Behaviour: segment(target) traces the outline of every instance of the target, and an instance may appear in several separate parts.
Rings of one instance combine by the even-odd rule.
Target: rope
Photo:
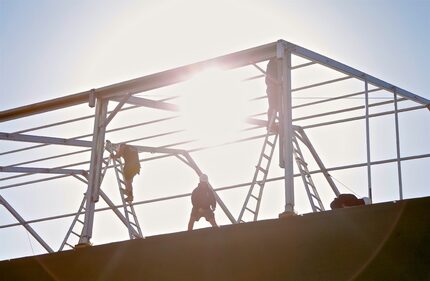
[[[331,177],[332,178],[343,186],[351,192],[358,197],[360,196],[351,189],[339,180],[337,179],[332,175],[330,175]]]

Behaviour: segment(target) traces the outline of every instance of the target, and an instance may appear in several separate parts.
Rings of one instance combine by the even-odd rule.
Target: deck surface
[[[120,242],[44,255],[23,258],[0,262],[0,280],[159,280],[244,280],[248,281],[257,280],[332,280],[430,280],[430,197],[400,201],[395,203],[385,203],[337,210],[245,224],[224,226],[217,229],[212,228],[155,236],[144,239]]]

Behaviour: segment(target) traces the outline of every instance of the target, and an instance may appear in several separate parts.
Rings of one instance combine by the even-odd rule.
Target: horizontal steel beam
[[[144,146],[134,145],[132,146],[136,147],[139,152],[159,153],[174,154],[183,154],[187,152],[185,150],[168,148],[160,147],[154,147]]]
[[[96,98],[109,98],[115,96],[125,95],[129,93],[134,94],[150,90],[167,86],[187,80],[191,78],[196,74],[207,68],[216,67],[223,69],[230,69],[239,67],[266,60],[276,55],[276,48],[277,42],[267,44],[207,60],[164,71],[119,83],[108,86],[90,90],[59,98],[16,108],[0,112],[0,122],[19,118],[36,114],[50,111],[88,102],[90,94],[94,94]]]
[[[132,96],[127,99],[126,103],[131,104],[138,106],[140,106],[158,109],[170,111],[179,111],[179,107],[177,105],[170,103],[143,98],[139,97],[134,97]],[[122,97],[115,97],[111,99],[113,100],[118,101],[121,101]]]
[[[1,132],[0,133],[0,140],[18,141],[25,142],[40,143],[47,144],[68,145],[68,146],[91,147],[92,143],[91,141],[87,141],[72,139],[68,139],[52,137],[38,136],[34,135],[18,134],[12,134]]]
[[[330,68],[334,69],[343,73],[354,77],[360,80],[365,81],[373,85],[381,88],[393,93],[397,93],[399,95],[415,102],[419,103],[423,105],[430,105],[430,100],[419,96],[381,80],[375,77],[360,71],[344,64],[322,55],[307,49],[291,43],[286,41],[283,41],[286,48],[294,54],[312,61],[317,62]]]
[[[6,167],[0,166],[0,172],[17,173],[37,173],[58,174],[64,174],[68,175],[79,174],[85,174],[86,172],[85,170],[75,169],[71,169],[51,168],[42,168],[22,167],[9,167],[11,166]]]
[[[171,196],[163,197],[140,201],[136,201],[132,203],[133,206],[142,205],[158,202],[186,197],[191,196],[191,193],[185,193],[183,194],[173,195]],[[59,219],[73,216],[77,213],[68,213],[66,214],[53,216],[30,220],[26,222],[27,224]],[[249,186],[253,182],[247,182],[238,184],[215,188],[214,189],[216,192],[234,189]],[[368,162],[356,164],[343,166],[329,168],[325,169],[330,172],[338,170],[365,167]],[[413,156],[403,157],[399,160],[405,161],[421,159],[426,158],[430,158],[430,154],[422,154]],[[392,159],[382,160],[372,162],[371,165],[377,165],[390,163],[397,162],[397,158]],[[114,208],[118,209],[119,208],[124,207],[124,205],[116,205],[112,206],[104,207],[94,210],[98,212],[110,210]],[[4,228],[8,228],[18,226],[23,224],[21,223],[10,223],[12,224],[0,225],[0,229]],[[285,179],[284,177],[278,177],[268,178],[266,182],[273,182]],[[314,174],[323,172],[320,170],[310,171],[310,174]],[[293,175],[298,178],[302,174],[298,173]]]

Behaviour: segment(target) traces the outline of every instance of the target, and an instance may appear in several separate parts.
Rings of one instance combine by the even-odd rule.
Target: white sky
[[[0,111],[108,85],[175,67],[283,39],[330,57],[428,99],[428,81],[430,70],[430,1],[340,1],[198,1],[0,1]],[[85,187],[73,178],[58,183],[30,185],[0,190],[0,194],[27,220],[76,211]],[[214,187],[250,181],[261,145],[257,143],[251,145],[239,145],[193,154],[198,164],[207,172]],[[198,180],[191,170],[177,160],[164,159],[143,164],[142,174],[135,181],[136,201],[190,192]],[[356,163],[365,161],[363,123],[353,128],[326,127],[308,132],[327,167]],[[185,230],[190,208],[189,197],[177,200],[141,205],[137,209],[145,235],[150,235]],[[428,111],[422,110],[400,119],[401,130],[407,137],[401,139],[402,156],[429,153],[428,144],[430,133]],[[45,253],[36,241],[27,235],[22,227],[0,228],[0,259]],[[392,117],[372,120],[372,161],[395,157]],[[403,166],[405,194],[406,198],[430,195],[424,175],[430,166],[429,159],[414,161]],[[372,173],[375,201],[379,202],[398,199],[396,165],[377,166]],[[127,231],[109,211],[96,215],[93,242],[98,244],[127,239]],[[11,132],[83,114],[91,114],[90,109],[84,106],[33,118],[0,124],[0,132]],[[51,247],[57,249],[70,223],[70,218],[50,223],[40,223],[32,225]],[[261,218],[275,218],[283,209],[282,185],[271,184],[266,190],[261,212]],[[366,195],[365,170],[332,173],[361,197]],[[37,131],[30,134],[69,137],[90,133],[92,129],[90,123],[55,129]],[[241,107],[244,97],[220,96],[235,106],[224,104],[217,119],[235,113],[238,107],[244,113],[265,111],[264,106],[257,108]],[[124,113],[112,122],[112,129],[129,120],[143,121],[168,115],[150,110],[138,113]],[[219,194],[236,218],[244,197],[244,189]],[[157,132],[161,127],[149,128],[108,135],[115,142]],[[29,154],[0,155],[0,166],[27,160]],[[264,84],[237,87],[253,96],[264,95]],[[299,213],[310,212],[302,191],[296,190],[297,209]],[[107,175],[103,189],[117,199],[112,175]],[[0,225],[16,222],[3,208],[0,212]],[[60,152],[56,147],[37,150],[38,155],[52,155]],[[196,99],[195,90],[186,84],[179,86],[175,93],[187,91]],[[171,94],[170,89],[152,93],[147,97],[156,98]],[[20,146],[2,140],[3,152]],[[229,222],[218,208],[216,215],[221,225]],[[280,176],[281,172],[275,160],[271,176]],[[224,88],[211,88],[210,93],[229,92]],[[207,222],[198,222],[195,227],[208,227]],[[148,141],[137,143],[143,145],[158,145]],[[328,203],[331,195],[323,193],[323,197]],[[173,139],[163,139],[162,144],[171,143]],[[80,155],[75,162],[87,160]],[[321,93],[308,93],[313,97]],[[10,184],[2,181],[1,186]]]

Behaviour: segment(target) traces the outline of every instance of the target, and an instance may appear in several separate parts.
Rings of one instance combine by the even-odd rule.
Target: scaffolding
[[[295,215],[295,178],[301,178],[313,212],[324,211],[327,201],[319,194],[321,181],[315,180],[311,176],[322,175],[329,187],[332,197],[339,195],[340,191],[333,180],[331,172],[362,168],[366,168],[367,194],[372,200],[374,192],[372,177],[372,166],[390,163],[396,164],[399,200],[404,198],[402,162],[412,160],[430,158],[430,153],[417,153],[413,155],[401,156],[399,114],[430,109],[430,101],[363,72],[312,51],[283,40],[265,45],[115,84],[47,101],[7,110],[0,112],[1,128],[0,139],[9,143],[20,143],[18,147],[0,152],[1,156],[8,159],[15,155],[24,155],[24,161],[4,164],[6,160],[1,161],[0,172],[5,175],[0,181],[7,183],[0,187],[2,191],[22,186],[73,178],[85,185],[84,197],[77,206],[77,212],[33,219],[24,219],[4,196],[0,195],[0,202],[18,222],[1,225],[0,229],[22,226],[49,252],[54,251],[31,225],[41,222],[67,218],[74,218],[59,249],[61,251],[67,244],[73,249],[75,243],[90,245],[93,234],[94,216],[99,211],[112,210],[129,231],[130,239],[145,237],[144,231],[140,229],[137,212],[127,210],[127,203],[115,204],[104,191],[103,178],[108,171],[119,169],[105,152],[105,141],[112,136],[119,141],[136,144],[140,152],[159,154],[140,160],[145,162],[174,157],[187,165],[198,175],[204,172],[190,155],[200,152],[239,143],[256,142],[261,151],[261,139],[265,145],[273,144],[273,149],[267,153],[262,149],[252,181],[213,187],[218,203],[231,224],[244,222],[244,212],[249,209],[253,215],[248,221],[257,221],[265,183],[282,182],[284,197],[282,215]],[[247,117],[248,127],[244,128],[237,138],[209,146],[196,146],[194,140],[177,137],[173,143],[163,144],[163,138],[181,135],[185,129],[170,124],[178,118],[180,108],[176,102],[183,93],[163,97],[162,91],[193,79],[203,72],[214,67],[228,74],[232,73],[242,83],[251,83],[260,90],[259,95],[249,98],[249,103],[258,103],[264,111],[266,96],[264,92],[265,63],[275,57],[278,65],[278,79],[282,94],[277,131],[273,134],[265,129],[270,122],[263,117],[267,112],[256,112]],[[305,133],[311,129],[341,124],[349,124],[364,120],[365,161],[333,166],[328,165],[319,153],[314,139]],[[382,116],[392,116],[394,120],[395,157],[372,160],[370,119]],[[247,187],[247,196],[237,220],[218,192]],[[14,122],[35,119],[41,115],[60,111],[65,115],[76,114],[74,118],[14,131]],[[78,136],[59,137],[59,132],[66,131],[69,125],[82,122],[92,127],[92,133]],[[126,118],[111,128],[113,123],[124,113],[144,110],[152,111],[151,119],[135,123]],[[74,149],[30,160],[31,151],[44,148],[49,145]],[[154,134],[138,135],[133,138],[120,132],[127,130],[148,127],[167,123]],[[131,208],[149,203],[186,197],[191,194],[187,193],[133,202]],[[331,78],[300,85],[300,71],[310,71],[318,74],[304,76]],[[283,174],[269,177],[269,167],[273,157],[277,158]],[[57,164],[48,168],[44,166],[69,157],[80,158],[79,162]],[[96,209],[100,196],[107,206]],[[76,235],[79,241],[67,242],[72,234]],[[375,96],[383,97],[385,101],[371,102]],[[74,112],[76,106],[85,106],[86,110]],[[321,95],[317,100],[309,101],[316,92]],[[252,188],[261,186],[257,194],[252,194]],[[47,130],[49,135],[31,133]],[[278,156],[273,153],[277,141]],[[256,205],[248,207],[253,197]],[[343,93],[350,89],[358,89],[353,92]],[[259,180],[258,171],[264,175]],[[76,225],[83,225],[77,232]],[[276,137],[274,141],[269,140],[270,136]],[[313,158],[314,166],[308,162]],[[324,92],[332,93],[324,96]]]

